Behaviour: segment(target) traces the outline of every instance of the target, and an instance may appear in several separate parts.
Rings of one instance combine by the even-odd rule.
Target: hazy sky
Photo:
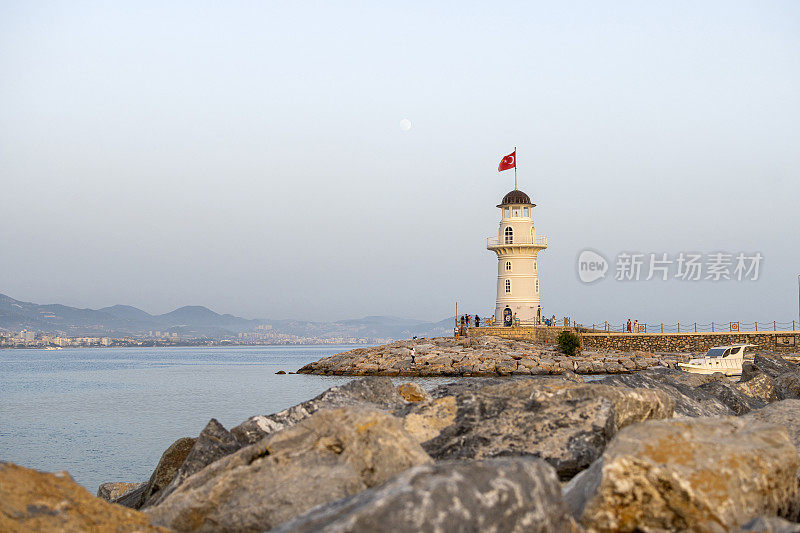
[[[499,215],[495,205],[513,186],[513,172],[497,173],[499,158],[518,146],[519,186],[534,199],[537,232],[551,238],[539,261],[544,312],[589,322],[637,317],[642,321],[789,320],[797,316],[800,245],[800,2],[713,2],[212,2],[1,2],[0,15],[0,292],[21,300],[95,308],[124,302],[158,314],[189,303],[248,317],[330,319],[379,314],[438,320],[459,310],[485,315],[495,306],[496,257],[485,249],[485,237],[496,234]],[[658,281],[580,283],[575,258],[587,246],[613,260],[618,252],[761,252],[764,257],[758,282]],[[404,117],[413,122],[409,132],[400,128]]]

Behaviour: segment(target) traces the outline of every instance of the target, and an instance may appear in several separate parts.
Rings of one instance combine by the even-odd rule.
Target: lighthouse
[[[497,291],[496,307],[494,316],[496,323],[511,326],[515,316],[521,324],[539,324],[542,318],[537,259],[538,253],[547,248],[547,236],[536,236],[532,215],[533,204],[527,194],[515,189],[504,196],[498,207],[501,214],[498,235],[487,239],[487,249],[496,252],[498,260]]]

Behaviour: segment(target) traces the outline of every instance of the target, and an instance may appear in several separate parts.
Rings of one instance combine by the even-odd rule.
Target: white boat
[[[678,366],[684,371],[692,373],[705,374],[711,374],[719,372],[729,376],[737,376],[742,374],[742,365],[745,359],[752,359],[752,354],[746,349],[757,346],[749,344],[736,344],[738,345],[717,346],[710,349],[703,357],[693,358],[687,363],[678,363]]]

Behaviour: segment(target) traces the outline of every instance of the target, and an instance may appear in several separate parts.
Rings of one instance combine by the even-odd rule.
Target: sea
[[[111,481],[142,482],[148,479],[164,450],[180,437],[196,437],[212,417],[229,429],[254,415],[274,413],[311,398],[331,387],[345,383],[354,378],[275,373],[295,371],[309,362],[356,347],[348,345],[321,345],[317,346],[246,346],[224,347],[84,348],[54,350],[24,349],[0,349],[0,460],[48,472],[65,470],[80,484],[94,494],[101,483]],[[450,378],[415,379],[427,389],[454,379]]]

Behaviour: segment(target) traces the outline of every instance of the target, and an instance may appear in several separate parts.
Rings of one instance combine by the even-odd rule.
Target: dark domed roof
[[[503,205],[514,204],[528,204],[533,205],[528,195],[521,191],[515,189],[508,193],[504,196],[499,207]]]

